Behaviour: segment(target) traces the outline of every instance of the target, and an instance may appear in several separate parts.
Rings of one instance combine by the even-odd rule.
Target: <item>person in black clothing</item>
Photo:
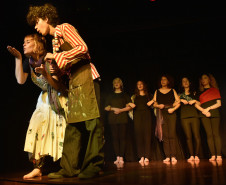
[[[134,126],[136,141],[138,157],[140,158],[139,163],[144,164],[142,163],[148,164],[150,156],[151,140],[151,128],[152,122],[151,111],[150,107],[153,102],[153,101],[148,92],[146,83],[142,81],[138,81],[136,86],[135,93],[135,94],[131,97],[132,103],[128,104],[133,108],[133,114]]]
[[[206,132],[207,137],[207,141],[211,155],[210,161],[222,161],[221,150],[222,146],[221,145],[221,140],[219,131],[220,121],[220,116],[219,107],[221,107],[221,96],[215,79],[212,74],[203,74],[200,79],[200,86],[199,101],[200,102],[196,103],[196,107],[201,111],[200,113],[201,121]]]
[[[190,156],[191,157],[187,160],[190,161],[199,161],[199,157],[198,156],[200,149],[201,140],[200,139],[200,122],[198,112],[195,106],[194,106],[197,101],[197,96],[196,98],[197,93],[192,89],[190,80],[186,77],[183,77],[181,81],[180,92],[179,97],[180,95],[181,106],[180,113],[181,123],[184,130],[184,132],[186,136],[187,144]],[[195,152],[193,149],[192,135],[193,135],[195,140],[196,145]]]
[[[130,98],[127,94],[123,92],[123,84],[121,79],[116,77],[113,81],[113,88],[114,92],[110,94],[107,98],[105,105],[105,110],[108,111],[108,122],[110,125],[112,135],[114,150],[117,157],[116,161],[114,161],[114,165],[119,163],[123,164],[124,162],[124,158],[126,142],[126,132],[127,128],[126,128],[128,121],[128,112],[132,109],[129,105],[131,102]]]
[[[171,158],[171,162],[177,162],[176,157],[176,115],[175,110],[177,110],[180,106],[180,99],[176,92],[172,87],[173,86],[173,82],[171,77],[167,75],[162,75],[159,84],[159,89],[155,91],[154,98],[153,97],[154,102],[154,106],[156,109],[157,124],[156,127],[156,133],[160,141],[163,141],[163,147],[166,158],[162,161],[165,162],[170,162],[170,158]]]

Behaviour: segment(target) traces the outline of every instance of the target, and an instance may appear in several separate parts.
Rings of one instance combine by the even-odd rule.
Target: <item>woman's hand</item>
[[[128,103],[128,104],[131,108],[135,108],[137,106],[133,103]]]
[[[111,106],[110,105],[106,107],[105,108],[106,111],[111,111]]]
[[[169,112],[170,114],[174,112],[176,110],[173,108],[169,108],[168,110],[168,114]]]
[[[209,112],[210,108],[209,107],[205,109],[201,112],[204,114],[205,115]]]
[[[147,106],[151,106],[154,102],[152,99],[151,101],[147,102]]]
[[[195,104],[196,102],[196,100],[190,100],[188,103],[191,105]]]
[[[186,105],[189,103],[187,100],[181,99],[181,102]]]
[[[20,52],[16,49],[10,46],[7,46],[8,51],[16,58],[18,59],[22,59],[22,56]]]
[[[45,67],[42,63],[40,67],[36,67],[35,70],[36,73],[39,73],[43,75],[44,76],[46,76],[47,72],[46,73]]]
[[[115,108],[113,109],[114,113],[115,114],[120,114],[122,112],[120,108]]]
[[[160,109],[163,109],[165,107],[164,104],[159,104],[156,106]]]
[[[210,117],[211,115],[210,111],[209,113],[208,111],[205,115],[206,117]]]

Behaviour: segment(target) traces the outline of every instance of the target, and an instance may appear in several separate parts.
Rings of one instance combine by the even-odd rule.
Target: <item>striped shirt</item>
[[[68,51],[65,51],[53,54],[54,57],[56,62],[60,68],[64,68],[69,64],[75,59],[79,58],[86,59],[91,59],[89,54],[87,45],[86,44],[81,37],[76,29],[71,25],[67,23],[63,23],[65,24],[58,25],[56,26],[55,31],[55,44],[53,44],[53,51],[55,48],[59,48],[60,45],[64,43],[64,40],[68,42],[68,43],[74,48]],[[90,63],[91,67],[92,75],[93,79],[96,79],[100,77],[100,76],[96,68],[93,63]]]

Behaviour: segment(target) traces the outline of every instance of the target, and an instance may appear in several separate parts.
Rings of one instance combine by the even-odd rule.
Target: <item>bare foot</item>
[[[144,162],[149,162],[149,160],[150,159],[146,158],[145,157]]]
[[[208,160],[211,161],[215,161],[216,157],[214,156],[213,156]]]
[[[222,157],[221,156],[217,156],[216,161],[222,161]]]
[[[119,163],[120,163],[124,164],[124,160],[123,157],[119,157]]]
[[[172,157],[171,160],[171,162],[177,162],[177,159],[174,157]]]
[[[197,156],[196,155],[194,160],[196,161],[200,161],[199,157]]]
[[[143,163],[144,161],[144,157],[141,157],[140,161],[139,162],[139,163]]]
[[[144,161],[144,165],[147,166],[149,165],[149,161]]]
[[[167,158],[162,161],[164,162],[170,162],[170,158],[168,156]]]
[[[189,160],[186,161],[189,163],[190,163],[192,168],[196,167],[195,166],[195,161]]]
[[[41,170],[37,168],[34,169],[34,170],[27,174],[23,176],[23,179],[28,179],[36,177],[38,177],[42,176]]]
[[[119,157],[118,155],[116,161],[114,161],[114,165],[115,164],[119,163]]]
[[[188,159],[186,160],[188,161],[194,161],[195,160],[194,156],[192,156]]]

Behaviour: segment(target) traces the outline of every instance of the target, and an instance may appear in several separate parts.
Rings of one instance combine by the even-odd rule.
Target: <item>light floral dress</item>
[[[64,135],[66,126],[67,104],[67,97],[62,95],[60,92],[57,92],[51,87],[47,83],[42,75],[38,77],[34,72],[31,67],[31,73],[32,81],[42,89],[42,91],[38,99],[35,111],[34,111],[30,121],[26,136],[24,151],[31,153],[31,159],[38,160],[44,156],[49,155],[53,157],[53,161],[55,161],[62,157],[63,144],[64,140]]]

